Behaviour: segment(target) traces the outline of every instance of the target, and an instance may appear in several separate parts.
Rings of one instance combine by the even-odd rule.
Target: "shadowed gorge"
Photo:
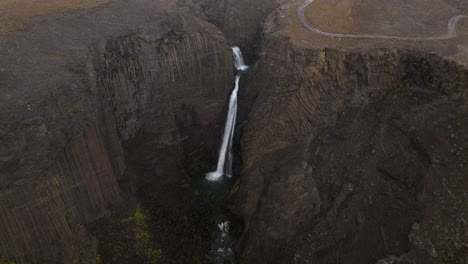
[[[2,107],[5,106],[2,116],[2,129],[2,188],[8,188],[2,192],[2,216],[1,232],[3,238],[1,252],[2,257],[21,263],[68,262],[74,259],[83,263],[94,261],[96,242],[90,238],[85,226],[98,218],[108,215],[111,209],[129,202],[129,195],[152,204],[182,201],[176,194],[164,190],[182,186],[188,176],[207,169],[206,164],[216,156],[212,151],[217,145],[227,96],[233,81],[232,58],[229,46],[218,36],[218,32],[210,25],[193,17],[186,25],[177,15],[168,17],[156,16],[146,31],[127,29],[123,32],[109,30],[101,25],[104,35],[91,35],[73,44],[77,52],[65,55],[70,44],[64,43],[62,34],[78,34],[67,30],[68,22],[56,29],[57,39],[37,40],[34,47],[28,47],[30,35],[18,33],[5,37],[1,48],[17,50],[3,55],[2,62],[8,63],[8,69],[2,72]],[[21,60],[14,59],[20,50],[49,49],[48,45],[58,45],[54,52],[62,56],[56,57],[43,52],[24,59],[31,60],[29,68],[24,68]],[[138,20],[144,6],[139,6],[126,18],[139,26]],[[23,115],[27,116],[26,120],[12,124],[6,120]],[[105,9],[94,16],[112,15],[113,9]],[[22,67],[21,76],[15,74],[15,66]],[[51,243],[57,245],[46,252],[44,246]],[[49,70],[37,70],[42,65],[51,65]],[[21,94],[14,100],[7,100],[13,94]],[[48,29],[46,22],[36,30]],[[115,27],[120,21],[115,21],[107,27]],[[51,79],[49,75],[54,68],[56,72]],[[25,90],[16,88],[20,83]],[[119,3],[112,7],[119,9]]]
[[[27,3],[22,0],[0,1],[0,263],[17,264],[198,264],[308,264],[465,264],[468,254],[467,225],[468,177],[468,22],[466,5],[457,0],[403,1],[294,0],[135,0],[85,1],[49,0]]]

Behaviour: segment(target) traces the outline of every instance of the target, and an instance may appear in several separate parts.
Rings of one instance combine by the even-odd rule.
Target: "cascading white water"
[[[220,149],[217,167],[216,171],[208,173],[205,178],[210,181],[218,181],[222,178],[223,174],[230,178],[232,174],[232,144],[237,114],[237,97],[239,86],[240,75],[238,74],[235,80],[235,87],[230,97],[229,105],[229,109],[225,126],[222,144]],[[234,46],[232,49],[234,57],[234,64],[235,68],[239,71],[243,71],[248,69],[248,66],[244,64],[242,54],[239,48]]]
[[[233,46],[235,47],[232,47],[233,52],[234,56],[234,65],[237,70],[242,71],[247,70],[249,67],[246,65],[245,65],[241,51],[239,47]]]
[[[231,230],[230,225],[230,221],[225,220],[218,223],[218,229],[216,232],[217,235],[212,246],[212,248],[209,254],[209,258],[212,260],[210,263],[222,264],[227,262],[228,263],[235,263],[235,251],[234,249],[237,242],[235,238],[230,235]]]
[[[237,113],[237,95],[240,77],[241,76],[236,76],[235,87],[231,95],[229,105],[229,110],[225,127],[223,139],[219,154],[218,162],[216,171],[208,173],[207,179],[211,181],[217,181],[225,174],[230,178],[232,167],[232,160],[231,155],[232,141]],[[227,159],[227,164],[225,163]]]

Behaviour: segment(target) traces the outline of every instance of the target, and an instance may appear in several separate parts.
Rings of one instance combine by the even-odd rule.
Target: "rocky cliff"
[[[234,210],[246,221],[239,247],[240,263],[394,263],[462,263],[467,258],[466,219],[468,160],[468,110],[467,25],[460,22],[456,38],[439,41],[371,39],[331,37],[306,29],[298,17],[297,1],[116,0],[87,10],[36,17],[26,29],[0,36],[0,260],[19,263],[93,263],[103,260],[96,256],[97,240],[90,232],[110,225],[100,236],[134,236],[136,241],[128,247],[159,261],[190,263],[201,262],[210,245],[210,232],[203,223],[212,213],[190,188],[189,177],[210,171],[215,161],[226,108],[227,97],[234,81],[231,52],[227,43],[240,45],[246,53],[252,69],[242,75],[235,149],[239,150],[236,169],[242,169],[239,182],[230,196]],[[367,30],[365,12],[348,12],[344,4],[339,11],[359,21],[353,33]],[[133,208],[136,201],[152,208],[158,224],[148,221],[148,212],[138,206],[133,216],[111,214]],[[328,30],[352,27],[324,9]],[[104,250],[123,263],[134,258],[121,259],[120,245],[110,244]],[[401,24],[388,32],[412,29]],[[170,258],[162,259],[160,248],[164,248]],[[186,239],[196,246],[185,248]],[[460,11],[448,8],[448,16]],[[316,1],[333,5],[337,1]],[[461,4],[456,0],[443,2]]]
[[[247,226],[242,243],[241,263],[373,263],[388,255],[395,255],[378,263],[463,263],[466,258],[466,210],[462,209],[467,201],[467,181],[468,71],[457,53],[462,53],[466,37],[446,43],[400,43],[381,41],[338,40],[308,33],[298,25],[295,8],[280,8],[267,19],[261,51],[264,55],[254,67],[253,78],[246,89],[251,108],[241,143],[243,162],[240,190],[237,196],[237,208],[244,218]]]
[[[96,243],[86,229],[86,225],[107,214],[130,196],[164,196],[165,192],[155,192],[173,184],[179,184],[185,176],[201,169],[200,161],[215,159],[213,151],[216,147],[223,120],[225,105],[233,80],[231,51],[216,27],[188,14],[185,7],[181,8],[172,3],[161,1],[115,1],[107,5],[71,14],[59,14],[41,18],[29,29],[0,37],[0,81],[1,91],[0,140],[0,198],[0,257],[19,263],[94,263]],[[143,162],[153,170],[157,178],[146,180],[128,172],[128,167]],[[154,159],[170,155],[172,159]]]
[[[241,0],[201,0],[199,4],[209,20],[211,22],[220,27],[230,43],[240,46],[246,55],[249,63],[256,59],[261,47],[263,23],[266,17],[282,3],[288,0],[259,0],[255,1]]]

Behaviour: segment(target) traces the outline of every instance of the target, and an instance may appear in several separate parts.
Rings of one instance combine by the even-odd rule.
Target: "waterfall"
[[[234,46],[232,49],[234,56],[234,65],[237,70],[242,71],[247,70],[249,67],[246,65],[245,65],[241,51],[239,47]]]
[[[205,178],[210,181],[219,181],[224,174],[228,177],[232,177],[232,162],[233,158],[232,149],[232,144],[237,114],[237,97],[239,86],[240,75],[238,73],[235,80],[235,87],[230,97],[229,105],[229,109],[225,126],[222,144],[219,152],[219,156],[216,171],[208,173]],[[234,65],[237,71],[243,71],[248,69],[248,66],[244,64],[242,54],[239,48],[234,46],[232,48],[234,59]]]

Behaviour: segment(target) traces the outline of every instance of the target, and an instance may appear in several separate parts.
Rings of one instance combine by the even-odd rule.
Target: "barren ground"
[[[468,15],[467,10],[457,8],[449,2],[441,0],[389,1],[380,0],[376,1],[364,0],[355,1],[347,0],[317,0],[306,9],[306,15],[309,21],[314,27],[327,32],[357,34],[370,34],[423,37],[434,36],[447,33],[447,24],[450,18],[455,15]],[[462,64],[468,64],[468,19],[461,19],[456,27],[458,37],[447,40],[417,41],[349,38],[335,38],[322,35],[307,30],[302,24],[297,15],[297,5],[290,5],[282,11],[283,21],[287,23],[281,33],[290,39],[293,44],[310,48],[325,48],[349,50],[355,49],[362,50],[373,48],[384,48],[415,49],[438,54],[442,57],[451,58]],[[296,3],[304,2],[300,0]]]
[[[415,0],[411,1],[397,0],[390,1],[360,0],[343,0],[339,1],[335,0],[316,0],[307,8],[306,13],[307,18],[313,25],[319,29],[327,32],[342,33],[388,35],[402,36],[425,37],[429,36],[442,35],[447,32],[447,23],[452,16],[460,14],[460,11],[444,2],[439,0]]]
[[[96,6],[111,1],[109,0],[0,0],[0,34],[22,29],[26,26],[30,20],[38,16],[48,14],[69,10],[74,10]]]

